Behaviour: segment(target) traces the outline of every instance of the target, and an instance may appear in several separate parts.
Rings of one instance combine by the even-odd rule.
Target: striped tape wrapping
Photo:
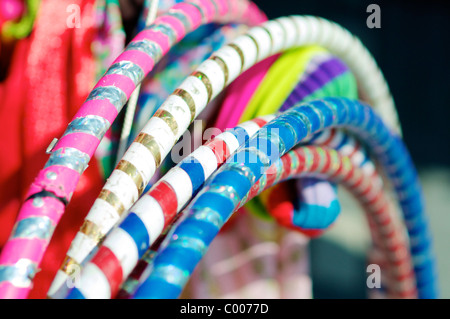
[[[220,228],[209,222],[207,218],[194,218],[213,211],[224,222],[229,218],[241,199],[245,197],[253,185],[278,158],[306,137],[326,128],[342,126],[357,133],[370,148],[374,156],[383,168],[393,184],[401,206],[411,244],[410,251],[412,257],[419,298],[432,298],[437,296],[435,266],[431,240],[424,211],[421,187],[414,167],[407,151],[400,139],[389,130],[371,108],[359,102],[343,98],[328,98],[300,105],[284,113],[268,124],[235,153],[210,179],[194,200],[188,212],[189,216],[178,225],[168,244],[155,260],[152,273],[135,294],[136,298],[172,298],[178,295],[195,266]],[[220,187],[226,190],[222,192],[215,191]],[[179,238],[184,238],[180,246]],[[265,144],[265,148],[258,147]]]
[[[253,26],[265,20],[265,16],[253,3],[243,0],[191,0],[174,5],[170,11],[180,13],[177,15],[169,14],[161,16],[149,27],[145,29],[136,36],[99,81],[77,113],[65,132],[53,148],[48,162],[40,172],[28,191],[28,196],[20,210],[16,226],[24,219],[32,214],[38,216],[50,216],[55,228],[77,185],[80,176],[87,166],[101,139],[135,88],[151,70],[155,64],[172,46],[189,32],[201,25],[213,21],[247,23]],[[0,257],[0,267],[7,266],[11,269],[22,269],[19,263],[23,258],[32,260],[37,268],[48,245],[49,239],[43,240],[37,237],[24,239],[13,233],[6,244]],[[8,276],[2,276],[0,283],[0,298],[26,298],[32,282],[27,287],[14,285],[14,281],[10,281]],[[114,192],[102,192],[101,198],[110,199],[115,209],[124,206]],[[131,172],[135,178],[132,182],[139,182],[139,172],[126,162],[126,172]],[[136,187],[125,176],[125,185]],[[34,272],[26,272],[26,278],[33,278]],[[42,202],[34,202],[39,197]],[[22,273],[17,270],[9,273]],[[182,22],[178,17],[184,17]],[[116,177],[122,175],[116,172]],[[129,195],[127,200],[133,200]],[[55,205],[54,200],[60,202]],[[68,264],[75,262],[68,260]],[[28,227],[36,227],[29,224]]]
[[[281,160],[271,167],[252,188],[247,197],[241,201],[240,206],[274,184],[292,177],[317,176],[342,183],[350,190],[361,203],[368,215],[370,221],[371,216],[376,221],[387,221],[392,220],[392,207],[385,208],[388,202],[383,194],[382,182],[375,170],[372,162],[362,150],[360,144],[356,141],[352,143],[347,140],[355,140],[350,136],[345,136],[342,131],[326,130],[316,135],[313,140],[315,144],[325,146],[325,148],[301,147],[283,156]],[[410,298],[415,297],[417,293],[408,248],[404,234],[399,228],[389,229],[393,227],[393,223],[381,224],[372,224],[372,233],[379,245],[383,250],[385,258],[389,261],[394,261],[382,268],[391,275],[386,279],[390,297],[403,297]],[[167,230],[162,238],[158,239],[157,245],[152,246],[152,251],[145,255],[122,287],[120,298],[130,298],[144,278],[147,271],[151,269],[152,261],[160,245],[160,241],[167,235]],[[352,176],[349,172],[357,176],[362,175],[361,180]],[[335,147],[336,151],[328,148]],[[347,169],[339,169],[343,166]],[[352,169],[351,165],[357,168]]]
[[[343,185],[350,191],[363,207],[371,225],[372,235],[381,248],[385,258],[388,262],[384,271],[388,272],[387,284],[388,296],[394,298],[413,298],[417,296],[414,274],[407,239],[402,228],[398,227],[393,221],[396,215],[393,207],[384,193],[382,181],[378,174],[367,170],[365,164],[360,168],[350,156],[326,147],[304,146],[293,150],[285,155],[277,162],[271,166],[258,182],[253,185],[249,193],[241,202],[238,207],[242,206],[246,202],[271,186],[289,178],[320,174],[319,175],[329,180]]]
[[[138,261],[158,238],[166,227],[171,224],[176,216],[203,184],[206,179],[242,144],[252,136],[268,121],[274,118],[274,116],[268,116],[243,123],[234,129],[225,131],[194,151],[173,168],[160,180],[141,198],[131,207],[130,212],[120,225],[108,235],[99,250],[88,263],[97,265],[94,272],[92,266],[86,267],[81,273],[78,291],[71,294],[82,295],[88,298],[114,298],[121,284],[128,276],[136,265]],[[98,281],[96,276],[99,269],[108,280],[106,281]],[[123,278],[116,280],[110,277],[117,273],[121,273]],[[103,255],[111,256],[106,262],[101,263],[97,260],[104,260]],[[100,286],[103,284],[109,284],[107,288]],[[105,292],[110,292],[110,295],[101,295]]]
[[[258,182],[253,185],[248,195],[241,200],[238,206],[240,207],[263,191],[280,182],[287,179],[319,174],[324,177],[345,186],[363,206],[371,223],[377,223],[376,227],[371,228],[373,234],[382,248],[385,257],[390,263],[383,268],[383,273],[388,273],[387,285],[390,298],[414,298],[417,294],[410,256],[408,252],[407,240],[401,228],[392,228],[392,223],[386,222],[392,218],[392,209],[387,206],[389,202],[383,191],[381,178],[376,174],[369,174],[352,162],[351,158],[340,154],[332,149],[313,146],[304,146],[296,149],[286,154],[268,169]],[[127,297],[131,297],[139,285],[140,279],[133,277],[124,288]],[[152,252],[152,256],[144,256],[143,261],[151,264],[156,253]],[[216,220],[216,226],[222,224],[217,222],[220,218],[213,219],[211,211],[209,211],[209,222]],[[202,219],[206,214],[198,214],[195,219]],[[142,263],[140,271],[144,273]]]
[[[352,60],[353,72],[359,74],[359,81],[369,81],[366,77],[381,74],[373,59],[358,39],[339,26],[326,20],[312,17],[292,16],[274,20],[253,28],[246,34],[219,50],[209,59],[200,65],[163,104],[154,116],[150,120],[124,155],[123,159],[133,163],[142,174],[145,187],[157,167],[169,152],[171,148],[192,121],[204,108],[208,102],[241,73],[257,62],[269,56],[290,48],[316,42],[336,52],[345,61]],[[101,193],[106,191],[108,195],[114,194],[114,202],[118,199],[124,208],[128,209],[139,196],[139,188],[128,172],[116,168]],[[111,228],[119,219],[103,198],[99,198],[94,204],[87,217],[91,221],[95,218],[110,221],[101,226],[106,230]],[[99,242],[84,238],[79,232],[72,245],[67,258],[81,263]],[[382,90],[386,97],[382,99],[375,99],[373,105],[378,110],[383,110],[394,106],[385,101],[391,101],[389,90]],[[330,32],[343,40],[338,45],[332,41],[325,41],[325,35]],[[371,91],[377,92],[377,87],[387,87],[383,77],[379,77]],[[67,277],[62,270],[57,273],[59,283],[54,285],[60,286]],[[308,30],[315,30],[313,38]],[[363,70],[355,69],[364,64]],[[362,62],[355,64],[355,59]]]

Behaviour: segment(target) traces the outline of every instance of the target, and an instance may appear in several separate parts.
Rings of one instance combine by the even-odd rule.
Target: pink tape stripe
[[[137,50],[126,50],[115,60],[113,64],[116,63],[123,61],[131,61],[135,63],[137,65],[143,70],[144,74],[148,74],[153,68],[155,64],[155,62],[152,57],[151,57],[145,53]]]
[[[216,0],[217,6],[218,4],[219,10],[218,15],[221,17],[225,16],[229,11],[228,4],[228,2],[224,0]]]
[[[77,171],[67,167],[58,165],[54,165],[43,169],[39,174],[36,180],[38,185],[48,191],[53,192],[57,196],[63,198],[70,197],[78,182],[80,175]]]
[[[167,53],[169,51],[170,47],[170,40],[169,36],[159,31],[156,31],[152,29],[147,29],[149,30],[144,30],[139,33],[133,40],[134,41],[146,40],[150,40],[156,43],[161,47],[162,53],[163,55]]]
[[[21,258],[29,259],[35,263],[39,264],[42,258],[46,248],[48,244],[48,240],[39,239],[16,238],[9,240],[2,250],[2,254],[0,258],[0,263],[3,265],[14,264],[18,262]]]
[[[211,21],[216,16],[215,7],[212,2],[213,1],[205,0],[192,0],[192,2],[197,3],[202,7],[204,8],[206,16],[204,17],[209,21]]]
[[[173,8],[174,10],[178,10],[183,11],[190,21],[191,26],[191,30],[198,28],[201,24],[202,17],[200,11],[194,6],[190,4],[186,3],[177,3]]]
[[[40,171],[28,193],[30,195],[34,194],[43,190],[51,192],[59,197],[70,200],[81,175],[74,170],[60,165],[54,165]],[[20,245],[10,238],[4,248],[1,255],[0,264],[7,260],[12,260],[10,255],[22,258],[28,254],[27,247],[32,247],[36,254],[35,259],[40,262],[48,243],[39,244],[30,240],[30,246],[21,243]],[[103,115],[112,123],[117,115],[117,111],[112,109],[108,102],[96,100],[83,103],[75,118],[86,115]],[[130,61],[140,66],[146,75],[151,71],[155,63],[153,59],[142,52],[134,50],[125,50],[114,62]],[[91,136],[84,134],[86,136],[76,138],[72,136],[70,142],[67,137],[62,138],[57,147],[69,147],[78,149],[78,145],[91,157],[98,145],[98,140],[93,141]],[[46,201],[43,207],[33,208],[29,204],[33,201],[28,201],[22,206],[19,216],[28,216],[32,213],[39,216],[47,214],[49,209],[54,211],[55,218],[59,223],[59,218],[64,212],[64,207],[53,203],[50,204]],[[159,44],[162,50],[162,55],[167,53],[171,45],[169,37],[161,32],[152,30],[145,30],[138,34],[133,41],[145,39]],[[125,79],[119,76],[105,76],[98,83],[96,87],[110,84],[119,87],[129,96],[134,89],[134,84],[130,84],[131,79]],[[202,22],[201,14],[195,6],[187,4],[179,4],[171,8],[182,10],[192,22],[192,30],[196,29]],[[0,289],[0,298],[7,296],[18,298],[25,298],[30,288],[23,289],[3,285],[4,289]],[[215,12],[214,7],[210,1],[215,0],[201,0],[197,2],[204,7],[206,16],[205,23],[211,22]],[[230,22],[243,22],[253,26],[261,16],[257,8],[258,13],[249,14],[250,20],[246,21],[239,18],[235,15],[227,15]],[[229,0],[233,3],[240,0]],[[50,172],[51,179],[46,176]],[[92,147],[86,144],[93,143]]]
[[[170,26],[175,31],[176,35],[176,40],[177,42],[181,40],[186,34],[187,30],[185,30],[183,23],[178,19],[176,17],[170,16],[162,16],[158,18],[157,18],[154,23],[156,24],[161,23],[163,23]]]
[[[90,115],[94,115],[99,116],[107,120],[111,125],[119,113],[118,112],[114,105],[108,100],[89,100],[84,103],[82,108],[77,112],[74,118],[80,118],[85,117]]]
[[[57,224],[61,216],[62,215],[57,213],[63,209],[64,209],[64,204],[59,200],[55,198],[51,197],[43,197],[38,200],[42,200],[44,204],[45,210],[40,209],[40,207],[36,207],[33,203],[33,199],[26,201],[23,206],[23,209],[17,220],[17,222],[24,219],[36,216],[45,216],[51,219],[53,224]]]
[[[3,299],[26,299],[28,294],[29,289],[27,288],[23,288],[17,287],[13,285],[9,282],[1,282],[0,285],[0,291]]]
[[[60,149],[68,147],[74,147],[79,150],[87,154],[92,157],[100,142],[98,138],[92,135],[86,133],[76,132],[77,133],[72,133],[64,136],[59,140],[57,145],[54,150]]]
[[[134,90],[136,87],[135,83],[133,82],[131,78],[127,77],[126,75],[118,74],[110,74],[102,77],[99,82],[98,82],[94,88],[110,86],[114,86],[120,89],[126,94],[127,98],[129,98],[131,94]]]
[[[143,196],[148,196],[154,199],[160,205],[164,215],[165,223],[165,227],[172,222],[174,217],[178,211],[179,199],[171,184],[163,178],[159,182],[159,183],[146,194]],[[217,167],[220,167],[225,160],[230,156],[230,146],[225,139],[215,138],[203,144],[207,147],[214,153]],[[110,275],[124,272],[124,262],[115,255],[114,250],[111,250],[113,258],[110,258],[111,262],[104,264],[97,264],[98,267],[104,274],[108,278],[109,288],[112,292],[113,296],[117,293],[114,286],[111,285]],[[260,127],[264,125],[266,121],[260,118],[248,121],[256,123]],[[82,278],[86,279],[92,275],[88,272],[82,272]],[[105,246],[102,244],[97,252],[102,253]],[[117,235],[114,231],[106,238],[111,238]],[[198,158],[202,166],[206,158]],[[90,263],[97,258],[99,253],[95,254]],[[124,274],[126,278],[130,274]],[[109,251],[111,249],[107,247]]]

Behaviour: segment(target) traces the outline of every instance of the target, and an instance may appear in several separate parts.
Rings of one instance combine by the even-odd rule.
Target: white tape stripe
[[[151,178],[154,174],[156,169],[155,162],[153,156],[149,150],[145,146],[140,143],[132,143],[131,147],[128,150],[124,155],[122,159],[126,160],[134,165],[143,178],[144,184],[147,185]]]
[[[200,112],[205,108],[207,101],[208,97],[208,93],[206,88],[202,81],[196,77],[192,76],[188,76],[182,83],[178,88],[183,89],[188,92],[194,101],[195,105],[195,117],[197,117]]]
[[[192,189],[192,184],[191,179],[187,173],[187,172],[180,168],[181,167],[176,166],[169,171],[162,179],[162,181],[166,181],[174,190],[176,195],[178,204],[177,211],[178,213],[182,209],[185,204],[191,199],[193,190]]]
[[[134,181],[129,175],[122,171],[118,170],[114,170],[110,177],[108,179],[103,189],[109,190],[115,194],[120,200],[126,210],[137,200],[139,195],[137,187]]]
[[[150,239],[150,245],[154,242],[162,232],[164,227],[164,214],[162,209],[158,202],[152,197],[148,195],[144,195],[130,210],[130,212],[134,212],[143,222],[148,232]]]
[[[228,70],[228,76],[227,85],[233,81],[240,74],[241,66],[241,60],[239,55],[237,51],[229,46],[224,46],[213,55],[222,59],[227,66]]]
[[[204,174],[206,179],[206,176],[210,176],[217,168],[217,159],[214,153],[210,148],[203,145],[202,145],[191,155],[200,162],[203,168]]]
[[[247,36],[245,35],[244,35],[237,38],[233,41],[233,44],[237,45],[240,49],[244,56],[244,64],[243,69],[244,71],[251,67],[251,66],[255,64],[257,57],[257,48],[253,40]]]
[[[221,92],[225,85],[224,80],[224,74],[221,68],[215,61],[208,59],[203,62],[198,68],[197,70],[205,74],[208,78],[211,84],[212,88],[212,94],[211,101],[215,97]]]
[[[238,126],[244,129],[246,129],[245,130],[249,136],[250,137],[254,135],[260,128],[255,122],[251,121],[247,121],[239,125]]]
[[[157,117],[152,117],[146,125],[142,131],[142,132],[147,134],[153,136],[158,145],[160,150],[161,163],[170,151],[176,141],[176,137],[174,135],[172,131],[165,121]]]
[[[137,263],[139,258],[138,253],[138,247],[133,239],[126,231],[119,227],[116,227],[112,232],[105,241],[103,245],[111,250],[115,256],[122,266],[123,280],[125,280],[134,268]]]
[[[87,299],[111,299],[111,291],[108,280],[104,274],[96,265],[92,263],[88,263],[84,268],[81,275],[80,280],[80,288],[78,288],[83,295]]]
[[[92,250],[96,247],[98,243],[94,241],[90,238],[84,234],[80,232],[78,232],[75,237],[71,244],[71,245],[67,253],[67,255],[79,263],[82,263]]]
[[[240,146],[236,136],[229,132],[224,132],[219,135],[215,138],[223,141],[227,144],[230,155],[231,154]]]

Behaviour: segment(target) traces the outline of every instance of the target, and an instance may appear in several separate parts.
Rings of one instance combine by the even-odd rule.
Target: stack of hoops
[[[319,236],[338,219],[341,209],[335,188],[344,186],[361,205],[367,217],[374,246],[382,259],[384,296],[392,298],[437,298],[438,294],[435,260],[421,188],[414,165],[401,138],[401,130],[393,99],[383,75],[372,56],[358,38],[336,23],[315,16],[288,16],[268,21],[255,4],[247,0],[188,0],[158,11],[153,22],[142,26],[140,31],[104,72],[62,135],[48,149],[49,159],[30,187],[11,235],[0,256],[0,298],[26,298],[53,233],[90,161],[98,160],[102,165],[106,183],[88,212],[82,212],[86,217],[48,291],[48,298],[178,298],[215,238],[233,224],[234,215],[248,213],[309,237]],[[126,151],[115,159],[110,131],[122,108],[131,109],[137,102],[128,133],[119,141],[126,144]],[[177,149],[196,139],[193,128],[199,121],[202,133],[214,128],[204,144],[191,148],[176,160]],[[147,2],[143,22],[151,11],[152,0]],[[69,285],[75,270],[79,275],[76,285]],[[138,98],[132,103],[130,98],[135,90]],[[293,190],[294,194],[289,200],[285,195]]]

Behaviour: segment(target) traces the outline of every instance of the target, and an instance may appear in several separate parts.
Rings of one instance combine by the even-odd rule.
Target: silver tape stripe
[[[172,238],[170,243],[170,247],[179,247],[189,249],[191,249],[199,253],[203,256],[204,252],[205,254],[207,249],[208,248],[202,240],[196,238],[184,236],[179,236],[181,237],[176,237],[176,239]]]
[[[245,159],[245,152],[253,153],[253,154],[257,156],[266,169],[271,165],[270,158],[267,154],[256,147],[254,146],[249,146],[251,147],[246,147],[241,149],[237,154],[236,152],[236,156],[240,156]]]
[[[50,167],[55,165],[62,166],[72,169],[76,171],[81,175],[87,167],[90,159],[89,155],[74,148],[69,148],[65,148],[59,149],[53,152],[52,153],[44,168]]]
[[[110,66],[105,75],[118,74],[123,75],[131,79],[135,85],[139,84],[143,79],[145,75],[143,69],[142,71],[141,67],[134,63],[130,61],[120,61]]]
[[[169,37],[170,45],[171,46],[176,43],[176,38],[177,36],[175,30],[170,26],[163,23],[158,23],[160,24],[154,24],[144,29],[147,30],[151,30],[163,33],[163,34],[168,36]]]
[[[201,208],[195,208],[190,211],[190,215],[189,218],[192,218],[196,220],[201,221],[207,222],[212,224],[219,229],[224,225],[224,221],[220,213],[208,207],[203,207]]]
[[[292,154],[289,155],[289,156],[291,160],[291,170],[296,171],[299,167],[300,163],[299,159],[296,155]]]
[[[187,282],[189,278],[189,272],[185,270],[179,268],[173,265],[162,265],[154,268],[153,272],[151,273],[151,277],[159,278],[173,285],[183,288]]]
[[[230,171],[230,170],[234,171],[247,178],[251,184],[252,185],[256,182],[256,178],[255,176],[249,167],[247,167],[244,163],[232,162],[227,162],[221,167],[221,171],[225,170]],[[244,156],[246,154],[242,153],[239,155],[236,152],[237,156]]]
[[[120,111],[127,101],[127,97],[125,93],[119,88],[114,86],[106,86],[102,87],[98,87],[91,91],[86,101],[97,100],[107,100],[114,105],[117,110]]]
[[[335,105],[330,103],[327,101],[323,101],[324,103],[332,113],[333,114],[332,118],[333,116],[333,123],[336,123],[338,117],[337,116],[337,112],[336,107]]]
[[[292,111],[303,123],[306,127],[307,129],[307,133],[306,137],[309,138],[312,133],[312,124],[309,118],[304,114],[297,110],[292,110]]]
[[[276,167],[276,178],[273,184],[277,184],[279,182],[284,171],[283,170],[283,163],[281,159],[281,158],[274,163],[274,164]],[[265,185],[264,186],[265,188]]]
[[[258,131],[258,135],[252,138],[254,142],[249,145],[254,145],[255,142],[257,142],[259,146],[259,150],[263,151],[267,156],[272,158],[277,157],[281,157],[286,151],[284,142],[281,138],[278,133],[278,129],[270,127],[263,127]],[[295,132],[292,127],[288,124],[289,125],[283,125],[289,128],[291,132],[296,138]],[[272,149],[272,145],[278,146],[277,149]],[[268,143],[263,143],[264,139],[268,141]],[[276,154],[273,152],[279,152]]]
[[[14,286],[20,288],[28,288],[32,285],[32,280],[36,272],[37,267],[36,263],[35,263],[28,259],[20,259],[15,265],[0,266],[0,282],[9,282]]]
[[[63,136],[65,136],[74,133],[85,133],[93,136],[100,140],[102,139],[111,124],[107,120],[102,117],[94,115],[87,115],[87,116],[79,118],[74,119],[68,126]]]
[[[214,17],[217,17],[219,14],[219,8],[216,2],[217,1],[212,1],[212,2],[214,9],[215,13],[214,11]]]
[[[33,238],[48,240],[53,233],[55,227],[52,223],[51,219],[45,216],[41,217],[31,217],[23,219],[17,222],[12,233],[12,239],[16,238],[20,238],[35,239]]]
[[[192,27],[191,22],[187,17],[183,11],[171,9],[165,14],[171,16],[177,19],[183,24],[185,31],[186,34],[190,32]]]
[[[153,59],[154,63],[160,60],[162,56],[162,50],[160,46],[156,43],[152,41],[144,39],[141,40],[132,42],[126,47],[125,51],[129,51],[134,50],[142,52],[146,54]]]
[[[237,206],[240,200],[240,197],[237,192],[234,188],[230,186],[220,185],[208,185],[206,188],[205,192],[217,194],[228,199],[232,202],[235,207]]]
[[[133,294],[137,289],[139,285],[139,280],[129,277],[122,285],[121,289],[128,293],[129,294]]]

